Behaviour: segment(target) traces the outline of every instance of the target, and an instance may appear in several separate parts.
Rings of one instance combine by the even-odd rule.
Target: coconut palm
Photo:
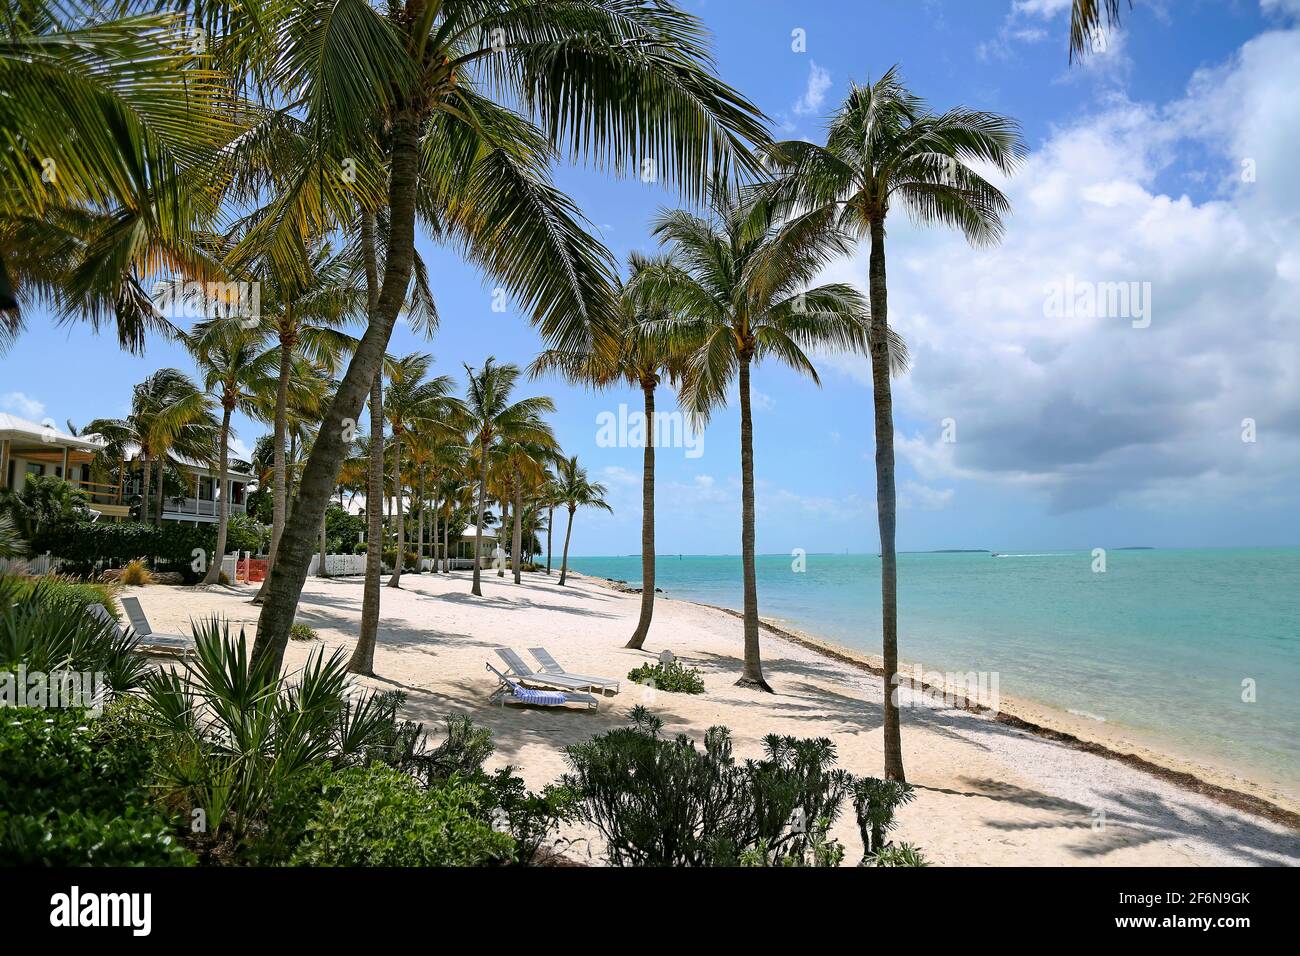
[[[653,617],[655,586],[655,392],[664,375],[680,375],[683,355],[673,352],[668,341],[645,333],[645,320],[664,317],[663,306],[637,290],[637,276],[653,265],[662,267],[663,263],[634,253],[630,258],[630,281],[618,285],[613,324],[616,342],[614,349],[590,347],[575,352],[552,349],[544,351],[530,366],[530,373],[536,375],[549,370],[559,370],[569,381],[599,388],[628,384],[642,390],[646,432],[643,460],[642,542],[641,546],[642,580],[641,606],[637,626],[625,647],[639,649],[644,645]]]
[[[268,585],[270,569],[274,566],[288,510],[288,481],[284,448],[289,438],[289,403],[296,361],[311,362],[332,375],[344,352],[355,347],[357,342],[340,327],[361,315],[362,294],[355,285],[354,264],[346,252],[336,253],[324,244],[310,253],[306,275],[282,269],[271,254],[251,267],[262,275],[261,296],[262,323],[276,342],[270,351],[278,365],[273,421],[276,458],[273,479],[273,514],[271,543],[268,555],[268,575],[253,602],[262,602]],[[313,528],[313,543],[317,528]]]
[[[922,100],[907,89],[893,67],[872,86],[854,86],[830,121],[825,147],[797,140],[774,145],[768,157],[776,178],[765,191],[771,201],[785,208],[803,210],[797,222],[824,223],[869,241],[870,349],[874,401],[876,486],[881,562],[883,652],[886,688],[895,687],[897,670],[897,572],[895,548],[896,511],[891,376],[901,366],[888,323],[885,239],[888,212],[902,207],[914,222],[950,225],[961,230],[972,244],[985,245],[999,241],[1008,200],[975,166],[987,166],[1009,174],[1025,151],[1016,122],[1001,115],[958,107],[942,114],[932,114]],[[885,770],[887,778],[904,780],[897,701],[887,692],[884,713]]]
[[[386,181],[387,235],[382,278],[367,332],[344,374],[304,477],[300,502],[280,543],[288,564],[272,571],[269,599],[260,619],[255,653],[281,659],[309,558],[312,537],[343,453],[342,423],[356,418],[382,358],[411,276],[417,213],[518,300],[552,346],[587,337],[609,294],[609,256],[584,226],[575,208],[550,182],[549,169],[558,148],[571,160],[590,160],[618,174],[651,170],[656,178],[696,195],[710,176],[726,176],[738,161],[747,163],[743,141],[764,142],[767,138],[758,109],[714,77],[700,21],[659,0],[574,0],[544,4],[519,0],[418,0],[382,11],[365,4],[348,5],[348,43],[322,44],[318,24],[335,12],[334,0],[303,0],[281,18],[274,4],[257,26],[258,42],[230,43],[231,56],[269,54],[265,74],[277,91],[297,104],[334,159],[361,157],[362,173]]]
[[[150,520],[150,498],[152,466],[158,465],[159,493],[155,523],[161,525],[165,470],[173,456],[196,461],[216,463],[216,445],[220,427],[211,410],[212,402],[185,374],[175,368],[164,368],[154,373],[133,388],[131,411],[125,419],[97,419],[84,426],[87,433],[101,435],[121,447],[136,446],[143,476],[140,518],[146,522]]]
[[[22,330],[24,306],[48,303],[61,321],[87,321],[96,329],[113,322],[122,347],[141,352],[146,331],[176,332],[168,319],[150,305],[150,280],[175,271],[197,278],[221,278],[220,265],[206,252],[202,229],[216,210],[206,189],[214,155],[241,132],[243,108],[232,94],[233,86],[190,48],[183,14],[144,5],[122,5],[90,22],[82,5],[52,0],[27,0],[6,6],[0,25],[0,125],[7,145],[0,152],[0,351]]]
[[[389,587],[399,588],[405,549],[405,500],[414,503],[414,499],[405,497],[406,483],[402,479],[403,442],[412,427],[418,424],[429,430],[452,419],[463,417],[458,400],[450,394],[454,383],[449,375],[424,380],[433,359],[431,355],[413,352],[393,363],[388,375],[389,384],[384,397],[384,414],[392,430],[393,456],[393,480],[397,501],[397,551],[392,574],[388,583]]]
[[[664,307],[669,317],[648,321],[652,334],[668,338],[671,350],[687,352],[680,401],[696,422],[705,421],[716,408],[726,404],[734,381],[740,407],[744,665],[738,684],[771,692],[761,668],[756,584],[753,431],[750,378],[752,366],[770,357],[820,382],[806,349],[841,351],[862,349],[866,334],[864,297],[850,285],[836,283],[807,288],[833,255],[847,250],[847,237],[821,220],[807,219],[782,226],[771,203],[744,200],[726,185],[716,184],[710,198],[710,212],[707,218],[683,211],[666,211],[658,217],[653,231],[670,250],[670,259],[647,264],[637,278],[638,287]]]
[[[213,560],[203,580],[205,584],[218,583],[226,544],[229,516],[228,483],[229,447],[232,413],[256,414],[259,401],[265,402],[268,383],[271,379],[272,356],[263,349],[268,332],[263,327],[226,319],[217,319],[196,327],[186,341],[204,378],[204,387],[222,409],[217,459],[219,476],[217,537]]]
[[[525,489],[536,490],[545,480],[547,462],[559,447],[549,426],[537,416],[532,416],[522,427],[502,433],[494,450],[502,464],[509,492],[512,527],[511,565],[514,584],[521,584],[522,558],[523,513],[525,502]]]
[[[478,371],[466,364],[468,383],[465,407],[471,454],[477,473],[476,525],[472,593],[481,597],[480,562],[483,524],[486,512],[489,468],[497,446],[531,442],[541,445],[554,442],[549,429],[539,418],[542,413],[555,411],[553,400],[543,396],[512,401],[512,394],[522,371],[514,364],[496,364],[494,357],[489,357]]]
[[[1070,59],[1072,63],[1076,56],[1082,56],[1092,51],[1095,42],[1105,29],[1112,29],[1120,24],[1120,0],[1072,0],[1069,42]],[[1101,26],[1104,17],[1105,27]]]
[[[563,546],[561,570],[558,585],[565,586],[567,578],[567,559],[575,514],[579,507],[593,507],[612,513],[612,508],[606,500],[607,488],[601,483],[591,481],[585,468],[581,467],[576,456],[559,461],[556,478],[556,499],[568,511],[568,519]]]

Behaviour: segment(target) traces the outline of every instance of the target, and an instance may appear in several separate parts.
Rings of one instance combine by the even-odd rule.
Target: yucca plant
[[[145,684],[146,714],[160,741],[159,773],[165,799],[174,809],[201,810],[209,842],[237,845],[260,826],[271,799],[300,787],[315,770],[370,762],[387,756],[396,739],[396,704],[388,695],[369,693],[351,701],[343,652],[315,649],[298,673],[282,677],[270,658],[252,659],[244,632],[232,637],[228,623],[215,618],[194,624],[195,654],[181,672],[173,668],[153,675]]]

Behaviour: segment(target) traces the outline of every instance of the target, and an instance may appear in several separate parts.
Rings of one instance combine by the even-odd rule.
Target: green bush
[[[301,622],[296,622],[291,626],[290,635],[290,640],[301,641],[310,641],[318,639],[318,634],[313,628],[306,624]]]
[[[690,694],[702,694],[705,688],[702,676],[697,668],[688,668],[675,660],[669,663],[643,664],[629,672],[628,679],[636,683],[648,685],[660,690]]]
[[[120,565],[138,558],[149,559],[154,571],[180,572],[188,583],[196,583],[203,573],[193,568],[195,550],[205,551],[205,561],[211,561],[216,542],[216,524],[204,524],[195,526],[169,521],[160,526],[139,522],[61,521],[44,529],[31,543],[35,553],[49,552],[63,559],[78,573],[89,574],[96,564]]]
[[[78,584],[52,577],[29,579],[0,576],[0,670],[13,670],[23,664],[28,672],[60,670],[103,673],[108,688],[117,694],[142,686],[148,666],[135,651],[138,640],[132,631],[119,632],[111,623],[92,617],[86,609],[92,604],[102,604],[115,616],[116,612],[109,589],[101,585]]]
[[[11,865],[75,866],[82,865],[184,865],[193,861],[191,854],[177,842],[173,826],[148,805],[152,750],[137,725],[132,727],[128,703],[120,702],[98,720],[79,710],[6,709],[0,722],[0,859]]]
[[[506,863],[514,857],[514,840],[507,833],[499,832],[481,818],[485,796],[481,788],[454,778],[422,790],[410,776],[386,766],[348,769],[330,778],[326,785],[323,798],[307,828],[307,836],[292,859],[295,865],[330,866],[470,866]]]
[[[416,573],[418,557],[415,551],[409,550],[404,551],[403,566],[403,573]],[[387,568],[392,569],[395,565],[397,552],[396,548],[391,546],[383,549],[382,555],[382,559]]]
[[[68,577],[56,575],[47,575],[38,577],[25,578],[13,576],[4,577],[5,586],[14,589],[5,592],[11,601],[21,601],[31,596],[38,587],[42,590],[41,601],[46,603],[63,601],[84,608],[94,604],[101,605],[113,618],[121,620],[115,597],[117,589],[113,584],[84,582]]]
[[[864,858],[862,865],[871,865],[879,867],[927,867],[931,865],[919,851],[908,843],[903,843],[896,845],[890,844]]]
[[[801,739],[772,735],[764,739],[765,758],[738,763],[732,755],[730,735],[726,727],[713,727],[706,733],[702,750],[683,734],[671,740],[660,737],[661,722],[640,706],[632,710],[632,726],[611,731],[565,750],[571,769],[562,782],[578,796],[578,816],[598,829],[606,841],[611,864],[619,866],[816,866],[839,865],[845,849],[827,836],[847,797],[862,798],[858,825],[881,835],[890,826],[898,792],[863,781],[836,767],[835,746],[826,738]]]

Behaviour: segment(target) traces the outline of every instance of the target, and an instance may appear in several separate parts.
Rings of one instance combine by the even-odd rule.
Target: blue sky
[[[819,139],[824,118],[854,81],[869,81],[897,62],[912,88],[940,109],[959,104],[1008,113],[1021,121],[1031,153],[1022,171],[1004,185],[1014,204],[1002,247],[975,251],[942,230],[917,230],[897,211],[889,233],[891,321],[910,341],[915,365],[895,386],[901,550],[1300,545],[1300,194],[1291,171],[1300,141],[1300,0],[1139,0],[1103,52],[1070,69],[1065,54],[1068,0],[685,0],[713,31],[720,73],[768,112],[780,137]],[[869,380],[863,359],[821,356],[822,388],[770,363],[754,375],[759,552],[876,551]],[[138,359],[81,326],[58,327],[39,313],[0,363],[0,409],[59,423],[125,413],[131,385],[164,364],[193,369],[183,351],[158,340]],[[736,553],[739,549],[738,411],[732,406],[714,416],[698,458],[673,448],[660,450],[658,548],[661,553]],[[639,449],[598,447],[596,416],[640,401],[633,391],[592,394],[547,379],[523,387],[556,398],[556,434],[609,488],[615,514],[580,513],[572,542],[575,554],[624,554],[639,551]],[[525,365],[538,351],[538,337],[516,311],[493,312],[491,285],[453,255],[423,243],[444,325],[431,343],[398,327],[391,352],[431,351],[439,372],[458,375],[487,355]],[[656,186],[563,168],[556,179],[575,198],[617,257],[652,248],[645,225],[673,197]],[[1044,314],[1045,291],[1071,277],[1080,282],[1150,283],[1150,322]],[[832,266],[827,279],[864,282],[865,254]],[[238,421],[240,441],[249,447],[265,426]],[[1244,419],[1254,421],[1255,442],[1241,441]]]

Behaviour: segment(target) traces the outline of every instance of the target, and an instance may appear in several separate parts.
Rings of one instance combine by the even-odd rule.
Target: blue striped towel
[[[561,692],[530,689],[511,683],[511,695],[518,701],[529,704],[551,706],[562,705],[566,703],[567,699],[565,694]]]

